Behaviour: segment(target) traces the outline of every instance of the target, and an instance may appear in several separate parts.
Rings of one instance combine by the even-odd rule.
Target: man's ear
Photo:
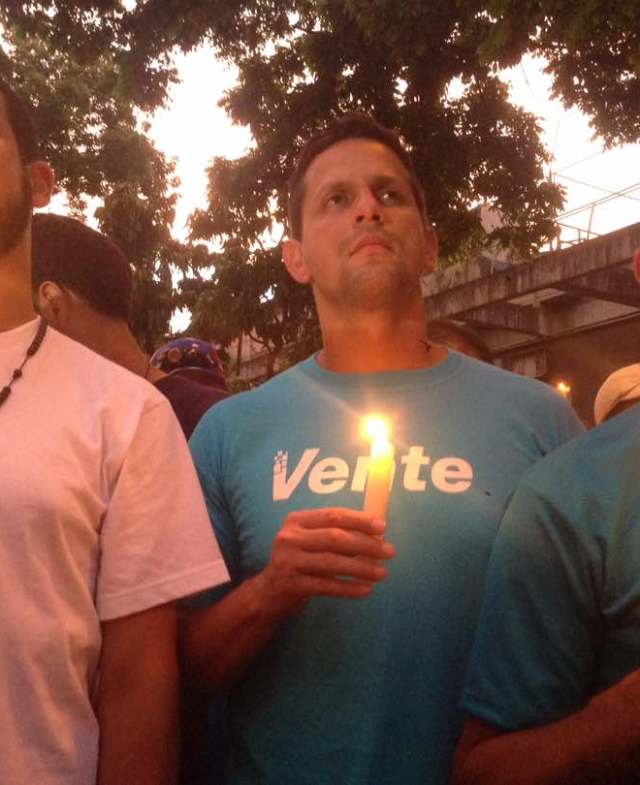
[[[31,186],[32,198],[33,207],[38,208],[44,207],[49,204],[55,183],[55,179],[53,171],[47,162],[43,161],[35,161],[27,164],[27,170]]]
[[[425,229],[425,247],[424,270],[425,273],[433,272],[438,258],[439,244],[437,235],[435,229],[428,225]]]
[[[289,273],[294,280],[301,284],[307,284],[311,282],[311,274],[307,267],[305,262],[301,244],[298,240],[292,239],[286,239],[282,245],[282,259]]]
[[[55,327],[59,327],[65,320],[68,307],[67,299],[63,290],[55,283],[51,281],[44,281],[39,286],[35,295],[35,306],[37,310],[48,323]]]

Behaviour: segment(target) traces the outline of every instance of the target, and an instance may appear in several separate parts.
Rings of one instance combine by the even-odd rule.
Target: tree
[[[92,64],[109,53],[119,74],[118,91],[146,109],[161,104],[173,77],[170,55],[175,46],[187,51],[205,39],[239,68],[239,83],[223,102],[234,122],[250,126],[256,145],[247,155],[236,161],[215,160],[209,171],[209,207],[193,219],[194,239],[218,239],[225,249],[218,261],[220,272],[196,300],[197,282],[190,287],[198,324],[205,328],[207,305],[242,302],[242,309],[227,308],[226,321],[234,315],[233,330],[250,328],[275,347],[297,332],[279,327],[273,304],[292,314],[302,308],[305,328],[314,329],[306,318],[308,301],[278,272],[268,238],[285,220],[286,176],[304,139],[341,111],[356,109],[373,112],[384,124],[399,129],[411,149],[426,188],[429,211],[441,238],[444,257],[454,258],[477,243],[479,218],[473,206],[485,201],[502,211],[506,223],[487,240],[498,241],[517,255],[529,254],[554,232],[554,215],[561,205],[561,191],[545,179],[543,169],[547,159],[535,118],[510,103],[498,69],[516,63],[526,51],[547,56],[557,95],[590,114],[595,129],[609,143],[640,139],[640,11],[637,0],[468,0],[313,0],[248,0],[148,0],[126,10],[118,0],[69,4],[55,1],[6,4],[5,19],[24,32],[37,35],[56,51],[71,47]]]
[[[479,216],[470,208],[482,201],[490,201],[506,216],[507,224],[492,236],[519,255],[527,254],[553,233],[555,213],[562,201],[559,189],[544,180],[543,167],[547,159],[535,119],[509,103],[506,89],[490,66],[479,60],[478,50],[488,24],[450,3],[330,3],[271,7],[261,3],[251,23],[254,46],[245,46],[234,37],[216,39],[222,53],[234,60],[240,71],[239,86],[228,94],[224,104],[233,120],[250,127],[257,146],[239,161],[214,160],[209,172],[209,208],[193,220],[194,235],[201,239],[222,238],[230,246],[251,249],[246,259],[236,259],[237,277],[241,280],[248,262],[253,274],[270,266],[260,242],[275,225],[286,223],[286,179],[303,141],[340,112],[352,109],[370,111],[386,125],[399,129],[410,147],[426,188],[429,211],[441,238],[444,258],[450,256],[479,236]],[[271,279],[286,313],[293,312],[288,303],[298,296],[295,285],[283,276]],[[255,299],[243,312],[271,311],[271,303]],[[446,92],[455,79],[461,80],[461,95],[450,98]],[[309,319],[310,335],[318,337],[317,325]],[[214,304],[209,298],[201,302],[201,313]],[[415,30],[422,30],[422,40],[416,41]],[[280,40],[268,46],[277,31]],[[259,334],[272,337],[258,325]]]
[[[640,141],[640,4],[635,0],[586,0],[582,3],[571,0],[492,0],[487,9],[496,20],[483,43],[482,56],[503,65],[516,64],[525,52],[539,54],[548,60],[548,71],[553,77],[553,93],[569,107],[576,107],[590,117],[595,132],[609,145]]]
[[[74,58],[73,53],[52,48],[48,42],[14,27],[5,27],[0,50],[0,75],[14,84],[32,106],[42,142],[42,153],[56,170],[58,188],[66,193],[73,213],[79,216],[87,215],[89,201],[98,198],[102,204],[94,211],[100,227],[119,244],[133,264],[136,283],[132,326],[137,337],[149,351],[169,332],[169,319],[180,297],[171,284],[171,267],[190,268],[186,250],[170,238],[170,229],[174,215],[175,189],[178,184],[173,174],[174,164],[166,160],[145,135],[145,126],[139,127],[132,102],[120,90],[111,52],[90,59]]]
[[[316,315],[308,289],[294,284],[282,265],[278,248],[274,247],[251,253],[237,245],[211,259],[216,271],[210,282],[194,287],[192,330],[197,334],[215,341],[225,347],[237,340],[236,372],[241,358],[242,335],[247,335],[266,351],[266,377],[271,377],[279,364],[308,356],[319,343]]]

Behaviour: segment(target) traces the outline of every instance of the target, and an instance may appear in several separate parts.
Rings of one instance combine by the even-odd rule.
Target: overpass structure
[[[422,279],[428,319],[452,319],[476,328],[487,342],[497,365],[551,382],[568,379],[574,391],[574,404],[583,418],[589,422],[591,404],[598,386],[610,371],[622,365],[640,361],[640,287],[636,284],[632,270],[633,253],[640,247],[640,222],[619,230],[564,249],[546,253],[527,263],[512,263],[486,258],[434,272]]]

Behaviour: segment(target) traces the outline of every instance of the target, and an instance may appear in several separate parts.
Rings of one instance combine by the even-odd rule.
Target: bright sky
[[[602,140],[594,139],[586,117],[576,110],[566,111],[559,101],[550,99],[551,79],[543,73],[544,62],[528,58],[509,72],[512,99],[540,118],[545,144],[555,157],[552,167],[556,181],[566,188],[565,213],[588,206],[574,214],[560,219],[561,223],[586,230],[591,217],[591,229],[599,235],[640,221],[640,145],[627,145],[604,151]],[[591,213],[590,203],[607,197],[607,192],[623,191],[628,194],[597,205]],[[562,237],[570,240],[577,239],[577,231],[564,228]]]
[[[627,195],[596,206],[592,217],[590,207],[560,221],[576,229],[565,229],[562,236],[571,240],[577,237],[577,228],[586,231],[591,217],[591,230],[600,234],[640,221],[640,145],[630,145],[605,152],[601,141],[593,140],[586,118],[576,110],[566,111],[559,101],[549,99],[551,79],[543,74],[541,61],[527,58],[522,64],[505,73],[510,82],[512,99],[539,117],[544,131],[545,143],[554,156],[553,169],[558,182],[566,188],[566,211],[583,207],[613,192],[635,186]],[[193,208],[206,206],[206,166],[216,154],[233,158],[243,155],[252,141],[247,129],[232,125],[217,103],[227,89],[233,86],[237,72],[217,62],[212,49],[203,46],[192,53],[180,56],[176,62],[182,82],[172,88],[170,104],[153,118],[151,134],[159,148],[177,160],[177,172],[182,182],[175,234],[182,239],[186,237],[185,221]]]
[[[171,88],[169,105],[156,113],[152,119],[150,134],[159,149],[176,160],[176,172],[181,182],[174,234],[181,239],[187,239],[186,221],[190,213],[198,207],[204,208],[207,204],[206,192],[207,186],[206,168],[214,157],[236,158],[242,156],[253,142],[247,128],[232,125],[225,112],[217,105],[226,91],[233,86],[237,78],[237,71],[216,60],[212,48],[202,47],[189,54],[177,56],[176,63],[182,81]]]

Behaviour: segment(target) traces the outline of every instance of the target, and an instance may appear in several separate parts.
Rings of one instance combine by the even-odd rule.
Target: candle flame
[[[561,381],[556,385],[558,392],[559,390],[560,394],[566,397],[570,392],[571,391],[571,387],[563,381]]]
[[[372,441],[372,449],[379,445],[383,445],[388,444],[390,432],[390,424],[387,418],[377,415],[371,415],[364,418],[362,429],[364,436]]]
[[[371,457],[373,458],[393,456],[394,449],[391,443],[385,439],[377,439],[372,442],[371,449]]]

